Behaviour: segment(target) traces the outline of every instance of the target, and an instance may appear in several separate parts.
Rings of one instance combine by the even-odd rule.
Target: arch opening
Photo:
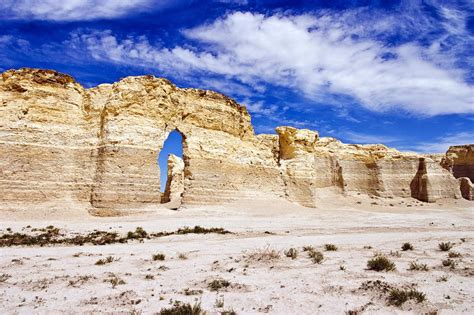
[[[165,141],[158,157],[158,166],[160,170],[160,181],[161,203],[167,203],[171,202],[176,203],[179,207],[184,189],[184,171],[183,152],[184,136],[179,130],[175,129],[170,133]]]

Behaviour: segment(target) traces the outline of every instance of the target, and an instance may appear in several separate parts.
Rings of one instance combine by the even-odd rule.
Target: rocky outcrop
[[[417,198],[433,200],[440,198],[457,198],[460,194],[459,186],[452,187],[453,176],[432,159],[425,159],[426,173],[419,172],[419,154],[405,153],[379,145],[349,145],[332,138],[319,138],[317,132],[286,127],[278,127],[276,135],[255,135],[247,109],[224,95],[210,91],[178,88],[167,80],[151,76],[129,77],[112,84],[103,84],[87,90],[69,76],[52,71],[33,69],[21,69],[4,72],[0,79],[0,202],[83,202],[95,209],[130,209],[142,205],[161,203],[160,171],[155,161],[170,131],[177,130],[183,135],[183,188],[182,198],[184,204],[214,204],[233,200],[281,197],[311,207],[317,206],[319,192],[329,190],[342,194],[361,193],[378,195],[384,197],[410,197],[413,192],[411,185],[414,178],[418,184]]]
[[[474,186],[470,179],[467,177],[460,177],[458,179],[461,192],[463,198],[469,200],[474,200]]]
[[[451,146],[446,153],[445,157],[441,162],[443,166],[447,169],[451,171],[456,178],[464,177],[468,177],[472,181],[474,181],[474,144],[467,145]]]
[[[161,200],[162,203],[167,203],[173,201],[181,202],[182,195],[184,191],[184,163],[182,159],[175,155],[170,154],[168,158],[167,165],[167,180],[165,190]]]

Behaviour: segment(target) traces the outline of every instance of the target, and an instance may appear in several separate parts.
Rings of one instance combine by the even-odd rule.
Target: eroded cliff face
[[[168,158],[167,165],[167,180],[165,189],[164,193],[162,197],[162,203],[166,203],[174,201],[181,204],[182,195],[184,191],[184,163],[182,159],[176,155],[170,154]]]
[[[235,200],[275,197],[285,198],[309,206],[317,206],[319,191],[328,189],[341,194],[354,192],[384,196],[416,197],[430,201],[442,198],[460,198],[459,185],[450,172],[431,159],[425,158],[426,174],[420,174],[420,156],[416,154],[402,153],[381,145],[348,145],[331,138],[319,138],[317,132],[286,127],[277,127],[277,135],[255,135],[246,109],[224,95],[209,91],[178,88],[167,80],[151,76],[129,77],[113,84],[103,84],[87,90],[69,76],[52,71],[33,69],[7,70],[0,79],[0,202],[82,201],[96,209],[113,208],[128,208],[161,202],[159,182],[160,174],[156,159],[169,133],[176,129],[183,135],[183,204],[212,204]],[[417,194],[413,193],[413,182],[416,178]]]

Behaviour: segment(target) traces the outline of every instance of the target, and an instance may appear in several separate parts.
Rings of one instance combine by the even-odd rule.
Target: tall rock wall
[[[430,201],[440,198],[458,198],[460,193],[459,185],[453,186],[454,177],[434,160],[426,158],[426,185],[419,178],[419,155],[399,152],[381,145],[348,145],[331,138],[319,138],[317,132],[286,127],[277,127],[277,135],[255,135],[246,109],[222,94],[194,89],[180,89],[168,81],[151,76],[129,77],[113,84],[103,84],[87,90],[69,76],[52,71],[33,69],[8,70],[0,78],[0,202],[86,201],[92,208],[129,208],[161,202],[160,173],[156,159],[170,131],[177,130],[183,135],[184,186],[183,199],[184,204],[214,204],[233,200],[282,197],[307,206],[317,206],[319,190],[329,189],[342,194],[354,192],[387,196],[411,197],[414,179],[427,189]]]

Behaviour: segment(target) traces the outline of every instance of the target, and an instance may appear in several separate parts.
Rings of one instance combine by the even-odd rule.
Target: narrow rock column
[[[182,195],[184,191],[184,163],[182,159],[177,156],[170,154],[168,158],[167,166],[168,164],[167,180],[165,190],[161,200],[162,203],[167,203],[173,201],[181,202]]]

